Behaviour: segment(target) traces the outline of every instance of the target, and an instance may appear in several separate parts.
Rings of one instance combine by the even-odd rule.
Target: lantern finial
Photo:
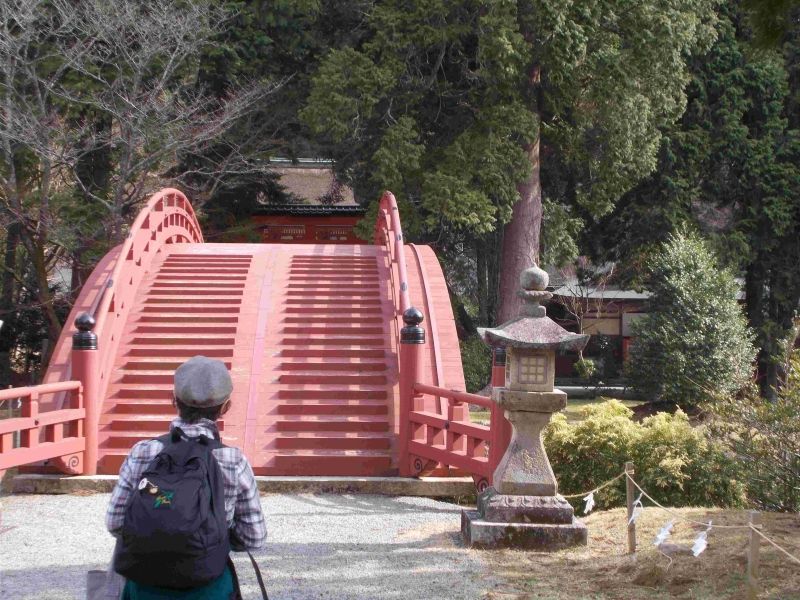
[[[525,316],[539,318],[546,316],[546,309],[539,304],[552,298],[552,292],[545,291],[549,281],[549,276],[547,272],[535,265],[523,271],[520,275],[520,283],[521,289],[517,294],[524,300],[523,315]]]

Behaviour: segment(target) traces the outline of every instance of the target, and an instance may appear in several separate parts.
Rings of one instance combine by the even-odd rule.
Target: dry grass
[[[652,545],[656,533],[672,517],[655,508],[647,508],[636,521],[639,550],[635,556],[626,555],[626,522],[624,508],[590,514],[584,521],[589,528],[589,545],[584,548],[550,554],[506,550],[480,552],[494,574],[506,582],[484,596],[484,600],[570,599],[627,600],[668,598],[716,600],[746,598],[745,582],[747,531],[712,529],[707,550],[697,558],[685,553],[667,557]],[[792,563],[764,541],[761,546],[760,599],[800,600],[800,566]],[[764,532],[796,555],[800,554],[800,515],[764,514]],[[745,510],[694,509],[676,509],[682,516],[704,522],[711,520],[716,524],[744,524],[748,520]],[[702,527],[678,522],[669,541],[687,550]]]

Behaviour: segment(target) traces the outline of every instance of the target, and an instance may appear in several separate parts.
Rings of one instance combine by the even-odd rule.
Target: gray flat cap
[[[174,393],[176,398],[185,405],[201,408],[206,408],[221,405],[230,395],[233,389],[231,377],[226,366],[222,361],[199,355],[191,358],[177,368],[174,375]]]

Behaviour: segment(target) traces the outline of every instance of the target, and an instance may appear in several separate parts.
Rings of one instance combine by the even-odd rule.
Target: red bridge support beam
[[[94,332],[95,321],[93,317],[87,313],[81,313],[74,322],[78,332],[74,333],[71,358],[72,364],[72,377],[82,382],[84,406],[86,414],[84,424],[85,448],[83,467],[83,475],[93,475],[97,474],[98,454],[98,440],[99,418],[101,409],[99,395],[100,375],[98,345],[97,336]]]
[[[490,463],[496,468],[510,443],[512,432],[511,424],[505,417],[504,411],[497,406],[491,412],[490,428],[492,432],[492,441],[490,447]],[[505,387],[506,353],[505,348],[495,347],[492,353],[492,363],[491,384],[492,388]]]

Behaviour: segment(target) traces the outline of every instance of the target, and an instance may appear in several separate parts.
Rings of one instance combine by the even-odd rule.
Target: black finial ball
[[[95,324],[95,319],[89,313],[83,312],[75,320],[75,326],[79,330],[72,335],[73,345],[73,350],[97,350],[98,344],[97,336],[93,331]]]
[[[420,325],[424,319],[422,312],[413,306],[403,312],[403,320],[405,324],[400,333],[401,343],[406,344],[425,344],[425,330]]]
[[[406,310],[403,314],[403,320],[406,326],[411,327],[416,327],[420,325],[424,320],[424,316],[422,312],[417,308],[412,306]]]
[[[75,326],[79,331],[83,332],[92,331],[94,328],[96,323],[94,318],[87,312],[83,312],[77,316],[74,322]]]

